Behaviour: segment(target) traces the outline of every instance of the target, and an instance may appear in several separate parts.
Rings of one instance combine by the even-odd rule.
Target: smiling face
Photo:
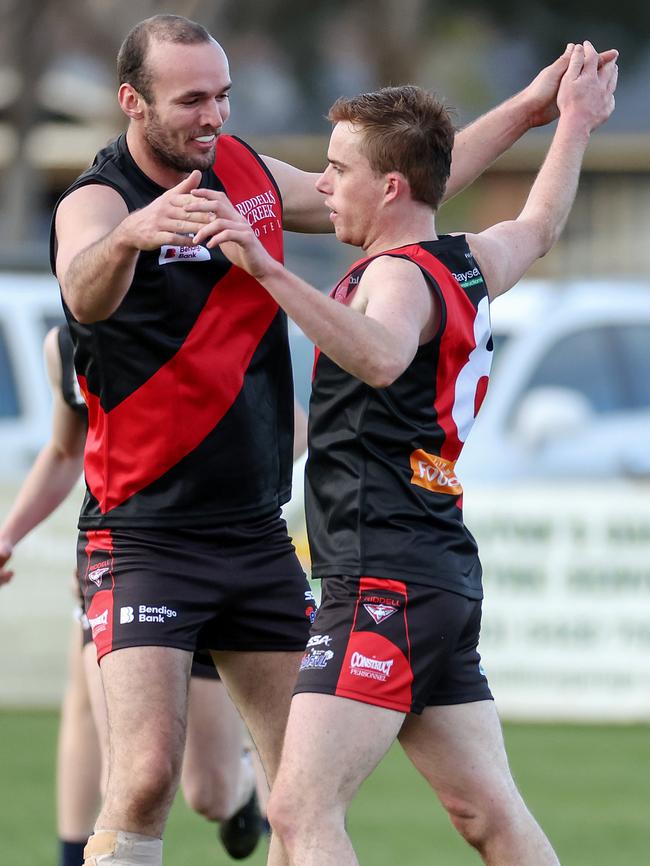
[[[316,184],[316,188],[326,196],[325,204],[331,211],[331,218],[337,238],[343,242],[366,249],[377,236],[382,203],[386,189],[386,178],[373,170],[362,149],[363,133],[348,122],[338,122],[333,129],[328,150],[328,165]]]
[[[142,101],[142,136],[152,158],[160,166],[184,173],[197,169],[205,170],[214,164],[217,138],[230,113],[228,94],[231,85],[226,55],[215,41],[193,44],[180,44],[152,39],[147,54],[146,62],[151,78],[151,102]]]

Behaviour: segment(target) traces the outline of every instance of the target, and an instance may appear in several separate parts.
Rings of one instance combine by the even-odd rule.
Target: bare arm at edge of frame
[[[560,119],[547,155],[521,212],[516,219],[497,224],[480,233],[467,235],[467,241],[484,275],[491,300],[508,290],[521,278],[536,259],[547,254],[558,239],[566,222],[576,195],[582,162],[592,131],[607,120],[614,108],[614,94],[617,78],[617,68],[615,60],[598,67],[598,55],[592,45],[587,42],[574,48],[568,69],[563,77],[558,94]]]

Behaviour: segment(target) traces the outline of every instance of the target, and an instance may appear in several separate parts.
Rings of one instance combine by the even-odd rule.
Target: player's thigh
[[[493,700],[485,700],[476,702],[446,706],[434,706],[426,708],[421,715],[411,714],[406,720],[398,738],[409,758],[447,806],[462,803],[472,804],[477,807],[504,797],[509,798],[515,791],[507,760],[500,723]]]
[[[300,693],[293,697],[286,733],[281,765],[276,784],[279,797],[292,799],[300,803],[309,801],[317,808],[325,809],[338,807],[344,811],[362,783],[375,768],[397,736],[404,719],[404,713],[358,701],[326,694]],[[311,784],[305,785],[305,780],[310,780]]]
[[[232,699],[243,718],[256,746],[270,782],[274,779],[279,763],[283,739],[289,713],[292,692],[295,684],[302,652],[242,652],[221,651],[212,653],[221,676]]]
[[[142,762],[165,755],[173,763],[180,763],[185,739],[188,683],[192,654],[185,650],[161,646],[139,646],[120,649],[109,653],[102,658],[101,671],[107,710],[109,734],[111,772],[119,765],[128,772],[130,763],[135,758]]]
[[[183,775],[199,773],[203,775],[207,773],[228,776],[230,770],[234,774],[241,760],[243,745],[243,724],[240,716],[229,697],[222,682],[218,679],[192,676],[190,680],[188,707],[187,734],[183,767]]]

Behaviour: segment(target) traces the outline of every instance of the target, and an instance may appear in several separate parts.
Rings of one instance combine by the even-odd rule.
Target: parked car
[[[16,478],[22,476],[49,434],[51,399],[44,366],[42,351],[43,339],[48,329],[63,320],[58,285],[52,276],[46,274],[0,273],[0,478]]]
[[[565,479],[593,479],[617,477],[650,477],[650,284],[587,280],[561,284],[538,281],[524,282],[491,304],[494,356],[491,382],[483,405],[456,468],[461,479],[473,482],[549,481],[559,487]]]

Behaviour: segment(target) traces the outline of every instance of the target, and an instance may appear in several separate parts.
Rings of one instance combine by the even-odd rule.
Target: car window
[[[615,329],[609,325],[575,332],[560,339],[552,345],[542,359],[528,382],[526,390],[542,387],[554,387],[571,389],[583,395],[596,413],[605,413],[629,408],[630,398],[628,390],[620,380],[616,350]]]
[[[625,378],[629,383],[632,407],[639,409],[650,409],[650,325],[646,324],[621,326],[618,331],[619,350],[623,365]]]
[[[14,418],[19,416],[20,410],[17,385],[14,372],[6,342],[6,338],[3,326],[0,326],[0,418]]]

